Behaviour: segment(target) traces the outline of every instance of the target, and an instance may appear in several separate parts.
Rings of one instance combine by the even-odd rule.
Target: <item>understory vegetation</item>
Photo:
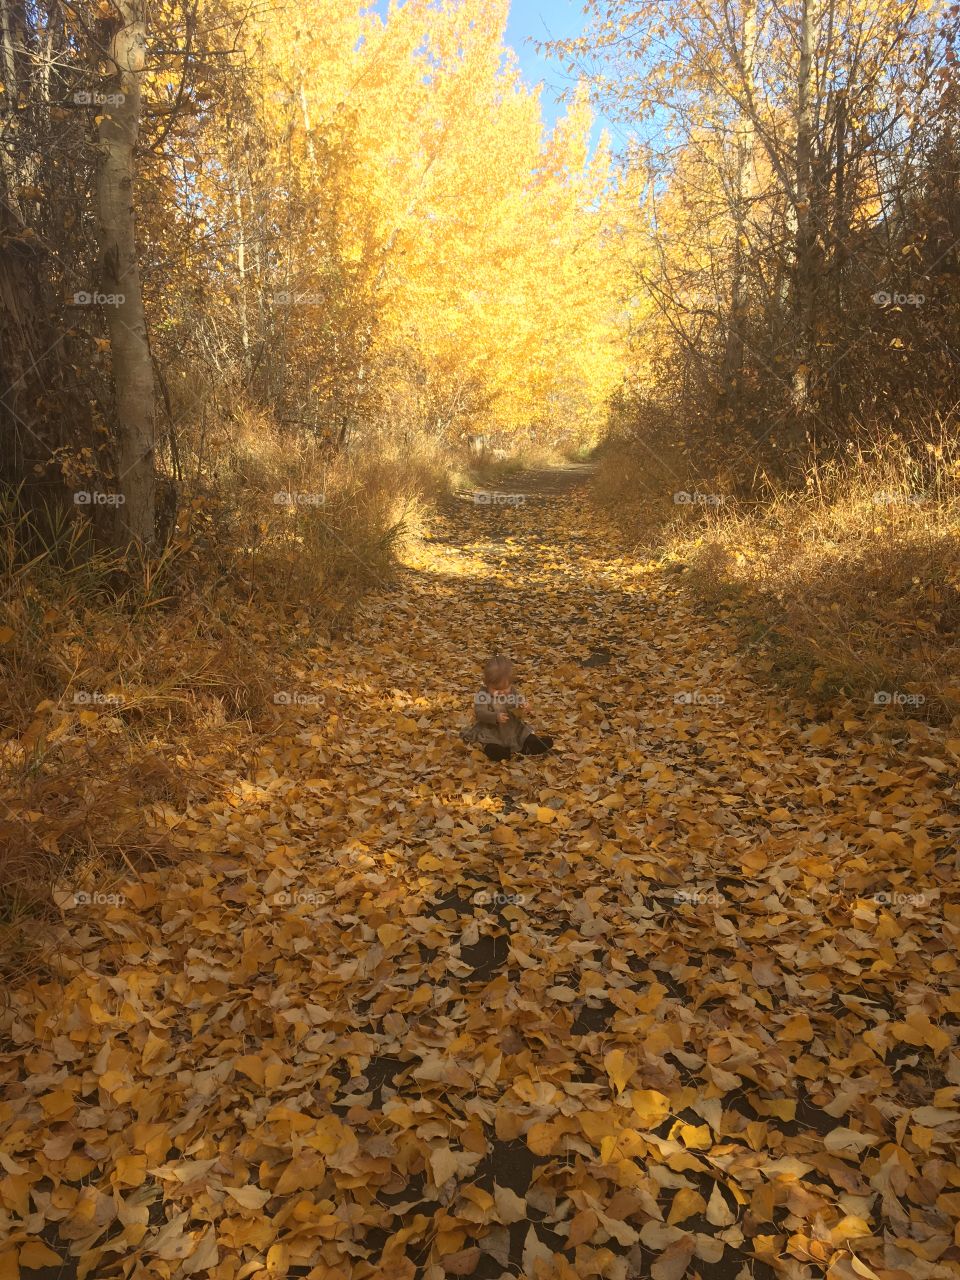
[[[609,441],[603,452],[597,484],[600,499],[616,516],[631,544],[662,559],[701,598],[737,619],[750,648],[760,648],[771,672],[797,689],[827,702],[839,689],[901,714],[950,723],[960,714],[960,437],[953,419],[916,440],[891,432],[876,433],[786,482],[758,471],[749,456],[711,470],[678,449],[665,454],[625,440]]]
[[[509,0],[0,0],[0,1113],[0,1280],[960,1280],[960,808],[960,4],[942,0],[587,0],[576,34],[514,46],[534,10]],[[537,80],[534,43],[563,86]]]

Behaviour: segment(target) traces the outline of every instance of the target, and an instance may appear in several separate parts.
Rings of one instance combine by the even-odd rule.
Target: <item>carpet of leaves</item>
[[[838,703],[828,721],[769,687],[722,619],[702,617],[678,578],[622,552],[582,488],[530,478],[525,505],[459,503],[437,519],[390,589],[367,599],[350,635],[304,654],[302,685],[274,735],[202,802],[143,806],[143,823],[164,825],[180,857],[164,870],[64,895],[56,945],[62,981],[36,979],[8,993],[0,1020],[0,1278],[309,1277],[313,1280],[442,1280],[446,1275],[539,1280],[817,1277],[895,1280],[960,1276],[960,1107],[957,738],[877,707]],[[557,755],[493,765],[458,740],[482,659],[500,646],[515,655],[519,687],[536,697],[534,726],[557,737]]]

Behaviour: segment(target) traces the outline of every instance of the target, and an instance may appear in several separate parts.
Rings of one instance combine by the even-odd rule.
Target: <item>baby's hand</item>
[[[506,724],[510,718],[508,714],[502,712],[498,714],[498,723],[502,724]]]

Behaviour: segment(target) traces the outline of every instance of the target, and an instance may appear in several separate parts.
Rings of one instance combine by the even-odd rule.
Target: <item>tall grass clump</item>
[[[90,525],[69,508],[28,509],[17,491],[0,495],[0,955],[15,966],[30,947],[31,921],[56,911],[57,891],[137,870],[172,855],[168,835],[190,805],[222,791],[224,774],[239,758],[252,756],[285,714],[284,691],[299,686],[344,628],[363,593],[388,581],[403,542],[415,536],[426,511],[449,486],[449,461],[440,443],[416,433],[375,434],[348,452],[326,452],[309,438],[292,437],[261,416],[238,411],[217,431],[188,432],[179,442],[176,514],[166,543],[150,556],[98,547]]]
[[[700,457],[698,468],[685,470],[682,452],[632,446],[619,453],[607,446],[597,490],[599,499],[618,514],[630,536],[686,570],[682,580],[703,599],[729,610],[742,621],[755,644],[766,651],[773,673],[804,692],[829,697],[840,691],[876,706],[947,723],[960,713],[960,433],[954,417],[912,432],[874,429],[832,456],[810,460],[803,475],[779,480],[741,460],[739,469]],[[692,473],[696,487],[678,501],[674,485]]]

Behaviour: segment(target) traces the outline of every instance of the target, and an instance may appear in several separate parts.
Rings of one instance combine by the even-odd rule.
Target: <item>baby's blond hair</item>
[[[483,677],[485,686],[491,686],[511,677],[513,672],[513,663],[506,655],[497,654],[486,661],[483,668]]]

